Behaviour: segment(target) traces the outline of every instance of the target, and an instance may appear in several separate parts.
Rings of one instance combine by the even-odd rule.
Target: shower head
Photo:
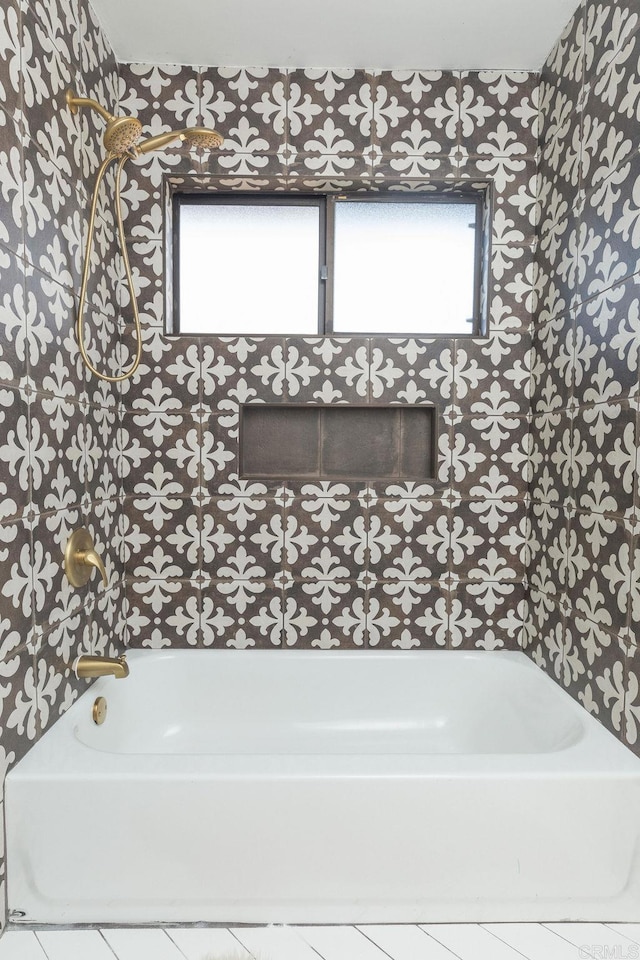
[[[140,137],[142,132],[142,125],[136,118],[123,116],[117,117],[110,114],[107,110],[94,100],[87,98],[76,97],[74,90],[68,89],[65,95],[66,102],[71,112],[75,114],[79,107],[90,108],[99,114],[108,123],[103,138],[104,146],[109,153],[115,155],[123,155],[129,151]]]
[[[142,125],[137,118],[123,116],[121,117],[111,117],[108,121],[103,140],[106,149],[110,154],[122,155],[128,152],[139,139],[142,133]]]
[[[210,150],[218,148],[223,144],[224,140],[222,136],[216,131],[201,127],[194,127],[184,130],[182,138],[188,147],[206,150]]]
[[[216,131],[201,127],[193,127],[157,135],[144,141],[135,148],[135,153],[141,155],[145,154],[168,145],[176,140],[180,140],[190,148],[209,150],[219,147],[223,142],[223,137]]]

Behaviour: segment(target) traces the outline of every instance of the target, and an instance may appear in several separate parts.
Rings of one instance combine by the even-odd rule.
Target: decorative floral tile
[[[531,387],[531,341],[529,336],[510,332],[497,331],[484,340],[456,340],[455,403],[463,414],[489,415],[501,412],[502,404],[512,415],[517,411],[522,414],[528,413]]]
[[[179,130],[186,127],[200,125],[200,76],[198,68],[171,64],[120,63],[119,67],[120,87],[119,91],[120,109],[123,113],[137,117],[143,126],[143,139],[170,130]]]
[[[19,128],[4,111],[0,108],[0,133],[2,146],[0,153],[0,172],[1,182],[0,195],[3,201],[3,207],[7,212],[0,226],[0,242],[16,253],[21,250],[25,231],[25,221],[33,212],[33,171],[29,167],[28,176],[23,163],[22,139]]]
[[[557,228],[542,236],[538,249],[536,261],[535,294],[536,307],[535,320],[541,324],[559,317],[570,315],[571,310],[577,303],[576,282],[577,272],[576,259],[578,240],[578,221],[573,215],[560,222]]]
[[[16,0],[8,0],[0,11],[0,34],[3,38],[3,56],[0,68],[0,100],[8,117],[15,117],[21,106],[21,54],[22,42],[20,16],[20,3]]]
[[[286,101],[287,79],[283,71],[273,68],[244,68],[225,67],[221,68],[202,68],[200,78],[201,92],[199,125],[220,129],[226,139],[220,153],[220,157],[228,157],[231,161],[235,155],[247,155],[257,157],[275,154],[286,136]],[[241,172],[236,164],[231,163],[224,168],[228,174]],[[260,164],[255,169],[260,170]]]
[[[583,364],[592,353],[586,344],[581,333],[576,333],[573,316],[565,315],[535,326],[533,332],[532,393],[531,399],[533,412],[537,414],[547,413],[552,414],[567,409],[575,390],[583,383]],[[579,365],[575,354],[582,358]]]
[[[531,508],[529,522],[529,542],[527,546],[530,559],[527,568],[527,576],[532,590],[539,594],[554,595],[557,599],[562,593],[565,587],[566,567],[565,555],[567,550],[568,522],[563,509],[548,503],[534,501]]]
[[[363,70],[308,70],[291,70],[288,77],[287,112],[287,143],[299,153],[318,155],[340,155],[361,154],[372,143],[376,91],[375,80]]]
[[[604,674],[600,681],[600,687],[607,706],[616,725],[623,728],[624,741],[636,754],[640,754],[640,654],[638,646],[634,645],[629,652],[626,664],[626,671],[617,664]]]
[[[87,372],[78,362],[75,327],[75,314],[77,303],[70,289],[56,282],[44,273],[34,269],[28,273],[25,279],[26,345],[30,376],[37,390],[71,400],[83,399],[86,394]]]
[[[532,422],[531,484],[530,490],[532,498],[562,505],[572,493],[574,478],[573,444],[576,439],[573,428],[573,417],[563,411],[558,412],[535,415]],[[578,463],[575,468],[580,469]]]
[[[609,632],[621,634],[627,626],[633,594],[630,583],[633,560],[632,537],[620,522],[596,513],[578,513],[571,525],[567,555],[567,588],[572,607],[576,615],[594,622]]]
[[[338,495],[334,498],[311,496],[307,499],[297,499],[287,504],[284,516],[284,544],[286,568],[294,578],[323,581],[328,580],[356,580],[367,561],[368,510],[359,501],[339,497],[340,484],[332,484]],[[306,487],[311,494],[311,484]]]
[[[459,583],[452,592],[449,624],[451,648],[469,650],[519,649],[525,620],[523,581],[515,579],[495,580],[488,578],[475,582]]]
[[[522,578],[524,572],[523,555],[527,534],[523,504],[516,500],[489,500],[462,501],[452,515],[451,552],[451,572],[456,579],[491,580],[511,580]]]
[[[491,187],[493,203],[492,232],[492,241],[493,245],[510,246],[534,243],[539,210],[537,199],[538,184],[536,160],[532,157],[523,157],[515,161],[510,161],[508,167],[497,171],[497,160],[490,161],[477,158],[470,159],[460,166],[459,175],[461,179],[476,182],[487,180]]]
[[[124,583],[118,583],[97,597],[90,615],[89,634],[92,655],[115,657],[121,655],[124,649],[122,615],[124,600]]]
[[[366,401],[369,393],[369,380],[370,362],[368,342],[358,338],[332,337],[287,338],[285,350],[286,362],[285,388],[287,400],[291,402],[328,404]]]
[[[37,685],[37,703],[40,725],[40,735],[46,731],[72,704],[90,685],[91,681],[77,678],[72,668],[77,656],[91,653],[90,632],[88,621],[85,616],[79,614],[60,624],[43,635],[41,645],[35,657]]]
[[[164,413],[172,417],[180,411],[191,411],[199,405],[202,379],[201,368],[201,345],[198,338],[183,336],[179,338],[167,338],[162,335],[156,336],[149,333],[146,341],[141,364],[129,381],[125,381],[122,392],[128,409],[140,415],[152,411]]]
[[[576,380],[574,392],[579,404],[600,403],[603,399],[612,400],[627,397],[632,390],[637,387],[640,350],[640,289],[633,279],[611,287],[581,306],[576,317]]]
[[[136,579],[146,578],[163,580],[168,579],[192,580],[200,574],[200,508],[190,499],[172,499],[160,498],[148,499],[128,498],[127,505],[131,526],[127,540],[128,548],[127,552],[128,558],[125,569],[126,574]]]
[[[201,643],[204,647],[214,646],[238,649],[279,647],[282,643],[283,615],[282,587],[270,581],[260,580],[207,580],[202,584]]]
[[[361,583],[354,581],[330,580],[316,581],[312,580],[298,581],[292,580],[285,585],[284,600],[283,643],[284,647],[294,647],[328,649],[335,648],[354,648],[366,646],[367,630],[367,612],[366,591]]]
[[[625,514],[633,507],[637,470],[636,411],[624,403],[583,408],[574,423],[572,450],[573,495],[579,509],[616,514]]]
[[[286,347],[284,338],[261,338],[249,337],[227,338],[217,337],[202,341],[202,402],[204,407],[222,415],[230,421],[234,416],[236,429],[240,404],[252,402],[281,402],[285,399],[286,381]]]
[[[509,416],[510,401],[504,404],[505,413],[501,416],[464,417],[453,427],[452,466],[452,487],[458,496],[493,499],[502,499],[524,497],[528,489],[531,476],[531,441],[529,419],[518,415],[520,405],[513,403],[517,415]],[[495,391],[494,399],[499,409],[503,404],[501,396],[505,391]]]
[[[34,610],[31,531],[28,522],[21,521],[0,524],[0,560],[6,572],[0,591],[0,657],[4,658],[13,656],[13,651],[26,642],[33,624]]]
[[[584,71],[584,5],[581,5],[568,23],[548,57],[541,74],[540,106],[541,121],[540,140],[543,145],[553,139],[558,140],[566,139],[579,104]]]
[[[64,551],[71,533],[81,526],[81,515],[79,509],[73,509],[47,514],[40,514],[31,525],[32,549],[32,575],[34,615],[36,624],[51,627],[77,612],[87,600],[88,595],[92,592],[91,584],[83,588],[73,588],[66,576],[63,566]]]
[[[210,454],[213,438],[202,440],[200,420],[192,415],[179,413],[169,415],[163,411],[152,411],[125,415],[123,419],[123,437],[127,447],[123,452],[133,468],[129,477],[125,472],[125,491],[140,497],[176,496],[180,497],[191,496],[201,487],[201,463],[208,450]]]
[[[26,366],[27,340],[26,311],[23,268],[21,262],[7,250],[0,246],[0,328],[2,335],[0,346],[0,379],[3,384],[18,385]]]
[[[376,78],[374,108],[374,131],[375,143],[382,155],[396,155],[396,160],[390,160],[391,169],[406,175],[408,163],[417,164],[421,158],[448,154],[452,145],[458,144],[460,132],[459,77],[455,72],[438,70],[424,71],[382,71]],[[428,168],[418,175],[424,176]]]
[[[585,301],[640,271],[640,237],[635,227],[639,210],[636,184],[640,184],[640,158],[634,155],[614,176],[606,180],[587,196],[575,247],[576,266],[574,275],[580,300]]]
[[[203,501],[201,523],[201,543],[202,547],[201,570],[203,576],[215,580],[277,580],[286,566],[284,509],[280,500],[262,499],[254,496],[245,498],[216,498]]]
[[[198,646],[200,637],[200,591],[198,583],[191,581],[169,580],[142,580],[126,579],[126,590],[128,641],[129,646],[154,648]]]
[[[437,404],[445,418],[448,411],[448,401],[452,401],[455,378],[455,356],[454,345],[452,339],[382,338],[372,338],[371,345],[369,380],[371,401],[382,403]]]
[[[89,477],[93,478],[94,468],[100,456],[99,439],[94,433],[92,425],[85,418],[85,410],[71,399],[54,396],[36,395],[30,404],[29,455],[29,467],[32,500],[42,510],[53,510],[79,503],[85,491]],[[19,421],[16,428],[16,438],[22,425]]]
[[[0,720],[3,744],[2,749],[3,771],[19,761],[33,744],[41,732],[41,716],[38,703],[38,695],[42,705],[46,695],[51,693],[51,685],[47,683],[47,676],[35,670],[35,657],[28,647],[22,647],[11,659],[3,661],[0,665],[0,671],[4,681],[0,695]]]
[[[460,74],[461,82],[461,119],[462,141],[471,155],[523,156],[535,156],[538,144],[538,78],[534,73],[518,71],[483,71],[464,71]]]
[[[566,651],[566,667],[563,680],[569,692],[608,729],[619,738],[623,737],[625,730],[626,669],[624,652],[615,636],[606,633],[581,620],[568,621],[568,634],[573,641]],[[586,642],[590,653],[598,652],[597,659],[590,665],[584,658],[584,646]]]
[[[367,646],[371,648],[383,648],[411,649],[418,648],[435,649],[449,646],[449,592],[438,582],[399,579],[375,583],[368,588],[367,625]]]
[[[377,190],[401,193],[411,192],[416,193],[425,192],[439,188],[443,182],[457,179],[459,170],[457,151],[453,150],[444,154],[422,153],[412,153],[414,146],[414,136],[420,143],[423,135],[421,123],[419,129],[414,126],[402,139],[394,142],[391,147],[391,153],[387,155],[380,153],[377,146],[372,147],[370,155],[370,168]],[[388,185],[388,181],[399,179],[400,183]]]

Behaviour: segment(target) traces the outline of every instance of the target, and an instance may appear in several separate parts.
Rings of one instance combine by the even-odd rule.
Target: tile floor
[[[0,939],[0,960],[163,960],[333,960],[523,960],[579,960],[586,957],[595,960],[640,960],[640,924],[553,923],[543,924],[464,924],[335,926],[132,929],[133,928],[36,932],[11,930]]]

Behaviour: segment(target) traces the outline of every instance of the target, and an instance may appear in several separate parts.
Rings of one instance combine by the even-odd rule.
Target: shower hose
[[[123,167],[129,158],[128,154],[118,154],[110,153],[103,161],[98,171],[94,188],[90,212],[88,233],[82,277],[77,320],[77,339],[81,356],[87,368],[99,379],[112,383],[121,382],[131,377],[137,370],[141,360],[142,348],[141,330],[137,300],[125,239],[121,205],[121,184]],[[133,362],[129,369],[118,375],[110,375],[98,370],[89,359],[85,345],[85,328],[84,317],[90,268],[90,263],[95,231],[95,223],[99,190],[110,164],[115,160],[119,160],[116,175],[115,210],[120,244],[133,311],[136,341],[136,354]]]

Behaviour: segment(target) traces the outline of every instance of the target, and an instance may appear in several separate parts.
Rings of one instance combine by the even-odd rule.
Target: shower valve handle
[[[103,561],[94,549],[91,549],[86,551],[80,552],[77,556],[78,561],[81,563],[97,569],[100,573],[104,587],[108,586],[108,579],[105,567]]]
[[[103,561],[95,549],[91,535],[86,528],[80,528],[72,534],[66,546],[63,563],[65,572],[71,584],[75,587],[83,587],[88,581],[94,568],[100,572],[104,587],[108,586],[108,577]]]

